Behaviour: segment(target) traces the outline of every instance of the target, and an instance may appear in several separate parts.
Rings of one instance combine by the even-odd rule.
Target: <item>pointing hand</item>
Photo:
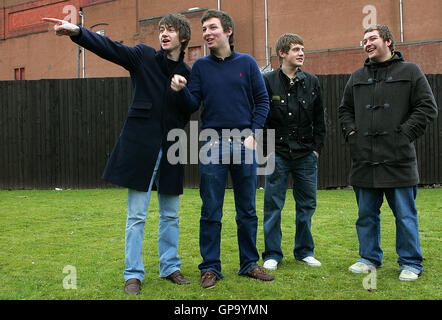
[[[60,35],[75,36],[79,34],[80,30],[79,26],[76,25],[64,20],[61,20],[53,18],[42,18],[42,20],[54,24],[54,29],[56,33],[56,35]]]

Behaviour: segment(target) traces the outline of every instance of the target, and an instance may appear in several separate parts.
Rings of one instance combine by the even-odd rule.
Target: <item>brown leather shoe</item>
[[[141,282],[139,279],[135,278],[131,278],[126,281],[124,290],[127,294],[132,295],[136,295],[140,293],[140,290]]]
[[[192,282],[187,279],[181,274],[180,270],[178,270],[164,278],[171,281],[176,284],[181,285],[185,284],[189,284]]]
[[[203,288],[207,289],[215,287],[217,279],[217,278],[215,274],[209,271],[206,271],[202,276],[199,283]]]
[[[258,266],[256,267],[247,273],[247,276],[264,281],[273,281],[275,277],[273,275],[266,273],[262,267],[260,266]]]

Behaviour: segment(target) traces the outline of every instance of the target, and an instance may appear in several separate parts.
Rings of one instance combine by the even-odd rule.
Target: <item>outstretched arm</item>
[[[68,22],[67,21],[51,18],[44,18],[41,20],[54,24],[54,29],[57,35],[65,35],[70,36],[72,41],[103,58],[119,65],[130,71],[134,71],[142,61],[143,53],[140,44],[134,47],[130,47],[122,44],[120,42],[114,41],[105,36],[100,35],[87,29]]]

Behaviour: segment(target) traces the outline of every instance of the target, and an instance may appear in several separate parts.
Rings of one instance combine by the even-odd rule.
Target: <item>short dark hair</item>
[[[180,41],[185,39],[187,40],[181,43],[181,51],[185,50],[191,38],[191,28],[188,19],[181,14],[177,13],[171,13],[173,14],[168,14],[161,19],[158,25],[158,28],[163,25],[173,27],[178,33]]]
[[[233,47],[234,39],[234,23],[233,19],[230,15],[223,11],[211,9],[210,9],[204,13],[201,19],[202,24],[207,20],[211,18],[218,18],[220,21],[224,32],[228,32],[230,27],[232,30],[232,32],[229,38],[229,45]]]
[[[381,38],[385,41],[387,41],[391,39],[391,43],[389,47],[391,52],[393,53],[395,48],[395,45],[393,35],[388,26],[384,25],[376,24],[377,25],[372,25],[367,28],[364,32],[364,34],[377,30],[378,31]]]
[[[279,54],[280,50],[281,51],[285,53],[288,53],[292,44],[297,44],[304,45],[304,43],[302,39],[299,35],[291,33],[286,33],[282,35],[281,35],[277,41],[276,44],[276,51],[280,62],[283,60]]]

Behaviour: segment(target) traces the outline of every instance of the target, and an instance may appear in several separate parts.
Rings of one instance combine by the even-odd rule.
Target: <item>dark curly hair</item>
[[[225,12],[218,10],[210,9],[204,13],[201,19],[202,24],[207,20],[211,18],[218,18],[220,21],[223,28],[224,33],[225,32],[229,31],[229,27],[230,28],[232,29],[232,33],[229,38],[229,45],[232,47],[234,43],[234,23],[233,19],[230,15]]]
[[[181,43],[181,51],[185,50],[191,38],[191,28],[188,19],[181,14],[177,13],[168,14],[161,19],[158,25],[158,28],[163,25],[173,27],[178,33],[180,41],[185,39],[187,40]]]

